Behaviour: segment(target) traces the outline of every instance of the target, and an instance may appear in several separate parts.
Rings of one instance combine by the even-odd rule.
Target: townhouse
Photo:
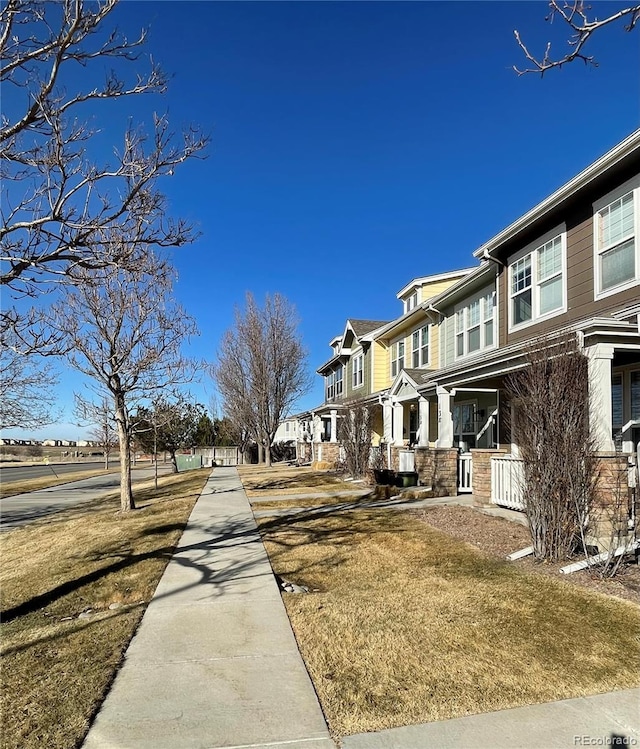
[[[325,382],[325,402],[302,417],[310,459],[339,460],[338,423],[345,403],[358,398],[374,407],[373,442],[385,451],[389,466],[397,470],[417,470],[422,481],[447,492],[466,491],[511,506],[522,506],[508,474],[517,468],[517,442],[506,427],[505,385],[508,375],[525,366],[528,348],[543,336],[574,334],[588,359],[593,432],[603,458],[631,453],[640,440],[640,133],[639,129],[475,251],[474,268],[414,279],[398,293],[403,314],[393,321],[348,320],[342,335],[332,339],[332,357],[317,370]]]

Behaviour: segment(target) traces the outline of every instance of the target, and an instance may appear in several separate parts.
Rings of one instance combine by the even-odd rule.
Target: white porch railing
[[[415,452],[408,450],[399,450],[399,472],[415,472]]]
[[[524,510],[525,506],[523,497],[524,475],[524,461],[509,457],[491,457],[491,502],[514,510]]]
[[[457,464],[458,468],[458,493],[471,493],[473,490],[473,472],[472,453],[459,453]]]

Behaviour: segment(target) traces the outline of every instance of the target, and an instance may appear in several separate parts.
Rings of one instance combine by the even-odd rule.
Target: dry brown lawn
[[[158,490],[138,488],[135,493],[139,509],[124,517],[119,513],[117,496],[79,507],[3,534],[0,538],[1,559],[0,580],[2,595],[2,660],[3,676],[0,689],[4,708],[2,732],[4,749],[69,749],[80,745],[92,716],[106,693],[124,652],[182,532],[189,514],[210,472],[209,468],[160,478]],[[119,604],[120,608],[110,609],[110,604]]]
[[[313,518],[312,513],[261,520],[259,524],[275,572],[288,580],[308,586],[312,592],[306,595],[284,594],[285,603],[301,650],[334,736],[338,736],[449,718],[636,686],[640,683],[640,606],[577,587],[569,583],[526,571],[497,558],[490,557],[408,513],[386,510],[353,510]]]
[[[281,465],[277,465],[267,468],[262,465],[242,465],[237,468],[245,490],[249,498],[275,494],[279,495],[324,492],[334,492],[362,487],[364,485],[343,481],[340,477],[329,471],[323,471],[313,470],[309,467],[293,467]]]

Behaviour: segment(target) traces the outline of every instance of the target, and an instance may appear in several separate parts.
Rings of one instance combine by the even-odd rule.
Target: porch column
[[[393,405],[393,444],[398,445],[403,445],[404,414],[404,409],[402,403],[397,403]]]
[[[453,422],[451,410],[451,393],[443,387],[438,386],[436,390],[438,399],[438,437],[436,441],[436,447],[441,448],[451,448],[453,445]]]
[[[321,418],[318,414],[313,414],[312,425],[312,432],[311,434],[313,442],[320,442],[321,438],[322,426]]]
[[[584,349],[588,359],[588,367],[591,429],[596,445],[596,449],[600,451],[615,451],[615,446],[612,435],[612,383],[611,368],[614,350],[612,345],[602,344],[598,344]]]
[[[391,402],[389,400],[385,400],[382,405],[383,413],[383,440],[386,444],[390,444],[392,441],[392,425],[393,411]]]
[[[337,442],[337,409],[330,409],[330,442]]]
[[[418,427],[417,443],[419,447],[425,447],[429,445],[429,416],[430,412],[429,407],[430,405],[428,400],[423,397],[419,397],[418,402],[418,414],[419,418]]]

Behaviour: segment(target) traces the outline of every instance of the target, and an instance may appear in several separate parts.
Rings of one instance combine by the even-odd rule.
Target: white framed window
[[[405,340],[399,340],[392,344],[391,374],[391,378],[395,378],[399,372],[404,368],[405,344]]]
[[[494,334],[495,320],[495,292],[491,291],[475,298],[455,310],[455,358],[460,358],[494,346],[495,338]]]
[[[343,366],[341,365],[325,376],[326,400],[328,401],[332,400],[343,395]]]
[[[359,353],[354,356],[352,360],[352,386],[354,389],[362,386],[364,381],[363,377],[364,365],[364,357],[362,353]]]
[[[418,302],[418,293],[416,289],[404,302],[404,309],[405,313],[407,313],[416,307]]]
[[[517,329],[562,313],[566,311],[566,228],[561,226],[548,233],[518,254],[510,264],[508,273],[509,295],[509,330]]]
[[[341,364],[335,371],[335,396],[338,397],[342,396],[343,392],[343,367]]]
[[[429,326],[427,325],[413,332],[411,337],[412,345],[412,367],[416,368],[430,364],[429,363]]]
[[[595,298],[607,296],[640,283],[640,245],[638,238],[640,223],[640,177],[635,177],[594,204],[594,264]]]

